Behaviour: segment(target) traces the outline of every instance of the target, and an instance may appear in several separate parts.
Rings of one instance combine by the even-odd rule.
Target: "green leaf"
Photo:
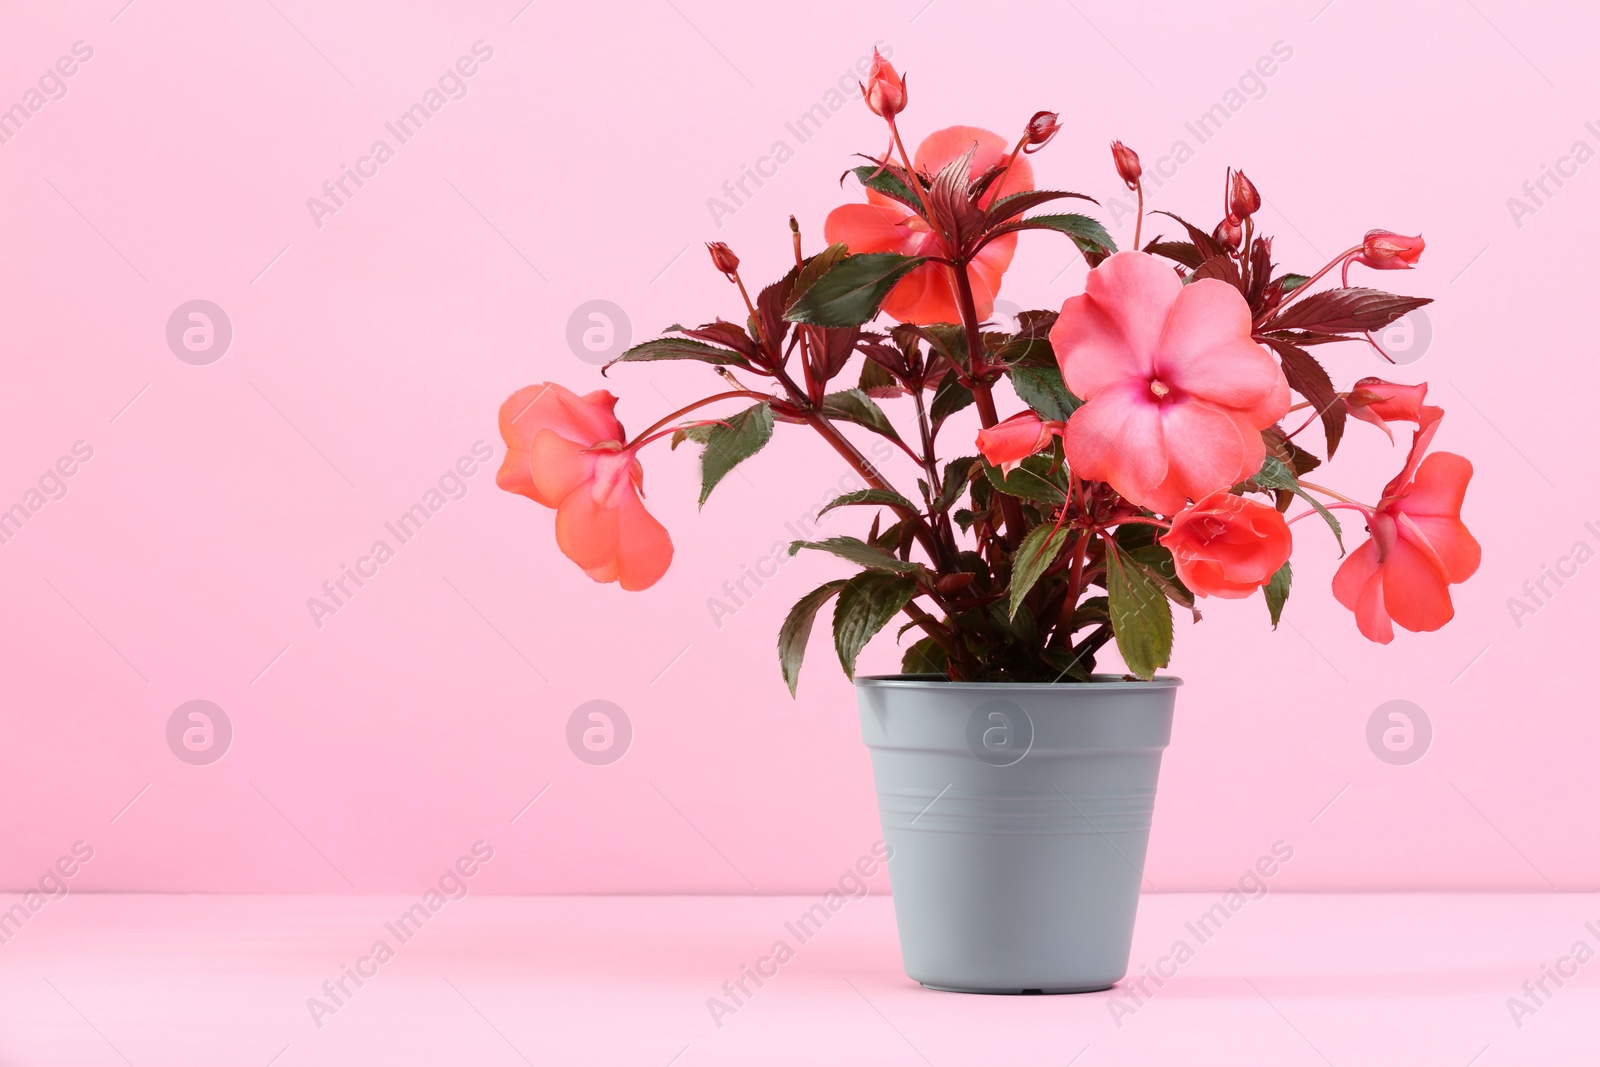
[[[1057,506],[1065,502],[1065,494],[1042,475],[1031,468],[1040,465],[1035,461],[1044,457],[1030,457],[1006,475],[999,468],[984,461],[983,469],[989,483],[1002,492],[1018,498],[1050,506]]]
[[[907,648],[902,658],[901,671],[906,674],[931,674],[946,675],[948,668],[948,657],[943,648],[930,636],[924,636]]]
[[[1130,565],[1114,542],[1107,541],[1106,578],[1110,615],[1118,649],[1132,673],[1147,680],[1169,662],[1173,644],[1173,626],[1170,605],[1163,591],[1140,567]]]
[[[851,170],[863,186],[885,194],[920,212],[920,203],[915,192],[904,183],[899,176],[885,167],[873,165],[862,165]]]
[[[841,419],[855,423],[893,440],[900,440],[899,436],[883,411],[866,393],[859,389],[849,389],[825,395],[821,412],[831,419]]]
[[[841,241],[831,245],[819,253],[806,260],[802,266],[797,269],[794,283],[785,310],[814,285],[817,280],[848,254],[848,247]]]
[[[1169,549],[1157,542],[1126,550],[1124,554],[1127,561],[1140,568],[1145,574],[1170,600],[1191,611],[1195,611],[1195,597],[1177,575],[1175,563]],[[1197,610],[1194,618],[1200,619]]]
[[[974,396],[971,390],[961,383],[957,375],[953,372],[946,375],[937,387],[929,409],[929,417],[932,425],[936,430],[948,417],[974,403]]]
[[[910,574],[920,569],[921,565],[913,561],[904,560],[851,536],[836,536],[819,542],[795,541],[789,547],[789,553],[792,557],[802,548],[825,551],[873,570],[901,574]]]
[[[1291,563],[1287,560],[1262,589],[1270,612],[1273,629],[1277,628],[1284,605],[1289,595],[1292,581]]]
[[[1281,282],[1285,294],[1292,292],[1310,281],[1309,276],[1292,273],[1286,273],[1276,280]]]
[[[1265,458],[1261,469],[1244,485],[1268,489],[1286,490],[1300,497],[1313,507],[1329,526],[1339,544],[1342,556],[1345,552],[1342,540],[1342,528],[1336,517],[1318,500],[1301,487],[1291,468],[1276,457],[1269,455]]]
[[[1099,222],[1085,215],[1070,214],[1041,215],[1006,223],[992,231],[992,236],[1027,229],[1048,229],[1067,234],[1092,266],[1118,251],[1114,240]]]
[[[664,337],[632,346],[606,366],[619,362],[630,362],[672,360],[694,360],[710,364],[749,367],[747,360],[738,352],[686,338]]]
[[[818,517],[837,507],[851,505],[881,505],[916,511],[916,505],[896,492],[886,489],[871,488],[836,496],[816,512]]]
[[[847,677],[853,680],[858,655],[870,639],[890,621],[911,599],[918,587],[913,579],[897,575],[867,572],[850,579],[841,590],[834,614],[834,632],[836,649]]]
[[[1057,559],[1068,538],[1067,531],[1042,523],[1033,528],[1024,538],[1013,557],[1010,591],[1009,617],[1014,619],[1026,596],[1041,576]]]
[[[702,459],[702,486],[699,502],[702,507],[715,487],[734,467],[760,450],[771,438],[774,424],[772,412],[768,403],[762,402],[728,418],[725,424],[713,424],[706,438]]]
[[[967,456],[949,460],[946,464],[943,473],[943,483],[938,496],[933,502],[932,506],[934,511],[941,511],[955,503],[969,482],[972,468],[980,462],[979,457]]]
[[[796,691],[799,674],[816,615],[820,608],[845,585],[845,579],[838,579],[824,584],[801,598],[791,609],[780,628],[778,643],[778,649],[783,677],[793,697]]]
[[[898,281],[926,261],[924,257],[899,255],[894,253],[868,253],[845,257],[821,275],[815,283],[796,299],[784,316],[790,321],[829,327],[845,327],[861,325],[875,317],[883,300]]]
[[[1043,418],[1052,421],[1064,421],[1084,402],[1068,390],[1058,366],[1053,365],[1027,364],[1011,366],[1008,371],[1012,384],[1020,399]]]

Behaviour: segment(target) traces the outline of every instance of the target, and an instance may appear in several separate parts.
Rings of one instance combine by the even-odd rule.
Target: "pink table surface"
[[[1245,903],[1202,943],[1188,924],[1221,899],[1212,894],[1157,894],[1143,898],[1133,953],[1135,977],[1146,967],[1175,975],[1139,997],[1127,981],[1112,992],[1064,997],[984,997],[925,992],[900,971],[891,901],[879,895],[845,903],[803,944],[785,925],[817,901],[810,897],[471,897],[445,903],[402,942],[388,926],[418,900],[401,897],[222,897],[76,894],[44,906],[0,947],[0,1065],[141,1065],[478,1064],[626,1064],[683,1067],[717,1064],[1142,1064],[1405,1065],[1593,1064],[1600,1060],[1600,964],[1589,957],[1600,941],[1600,895],[1324,895],[1279,893]],[[736,1006],[723,990],[782,940],[795,952]],[[334,1003],[321,988],[358,964],[371,975]],[[1194,951],[1181,966],[1161,962],[1180,939]],[[381,939],[395,951],[388,961],[360,963]],[[333,1007],[314,1022],[308,999]],[[735,1009],[713,1019],[711,997]],[[1564,971],[1560,986],[1540,970]],[[1531,1010],[1512,1015],[1513,996]]]

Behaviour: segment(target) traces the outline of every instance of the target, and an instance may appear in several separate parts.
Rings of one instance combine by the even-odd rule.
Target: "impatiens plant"
[[[799,226],[790,218],[794,267],[752,297],[726,244],[710,244],[711,259],[742,296],[742,321],[716,320],[629,348],[616,362],[695,360],[720,376],[720,388],[629,439],[612,412],[617,398],[602,390],[581,397],[549,382],[517,391],[500,410],[507,450],[497,483],[556,510],[557,545],[595,580],[642,590],[661,578],[673,554],[667,531],[643,508],[639,449],[658,438],[701,445],[702,502],[735,466],[764,448],[778,423],[809,426],[868,486],[833,499],[824,510],[855,506],[875,512],[864,533],[790,546],[834,554],[856,569],[803,595],[780,627],[781,671],[792,691],[817,614],[832,600],[834,644],[847,675],[872,636],[900,617],[904,671],[974,681],[1090,681],[1099,651],[1112,640],[1131,673],[1149,679],[1171,657],[1173,605],[1195,613],[1199,598],[1262,596],[1275,626],[1291,590],[1291,526],[1313,516],[1344,551],[1339,511],[1358,512],[1371,536],[1340,565],[1332,590],[1370,640],[1390,642],[1394,628],[1435,631],[1453,617],[1449,587],[1477,569],[1480,549],[1459,518],[1471,463],[1453,453],[1427,453],[1443,412],[1425,402],[1427,387],[1365,378],[1341,392],[1313,351],[1336,341],[1376,344],[1371,334],[1430,301],[1348,283],[1352,265],[1385,271],[1415,266],[1424,241],[1376,229],[1309,276],[1279,269],[1270,237],[1256,231],[1261,195],[1241,171],[1228,172],[1221,222],[1208,230],[1165,212],[1174,234],[1141,241],[1147,223],[1138,155],[1114,142],[1111,161],[1140,204],[1132,251],[1119,251],[1103,226],[1084,214],[1036,210],[1082,194],[1036,188],[1031,157],[1057,135],[1057,115],[1036,113],[1014,143],[974,126],[939,129],[908,155],[896,120],[908,101],[903,79],[878,57],[862,98],[888,125],[889,147],[853,170],[867,201],[836,208],[823,224],[828,246],[806,256]],[[1020,232],[1063,234],[1090,265],[1085,289],[1054,310],[1021,312],[1010,330],[989,320]],[[1392,422],[1415,424],[1405,467],[1370,505],[1307,479],[1338,448],[1351,416],[1393,435]],[[842,429],[846,424],[903,452],[916,469],[915,489],[891,483]],[[948,440],[948,420],[970,406],[983,426],[970,449]],[[1002,419],[999,400],[1013,393],[1023,409]],[[1320,425],[1321,457],[1299,439]],[[894,398],[908,409],[897,422],[879,404]]]

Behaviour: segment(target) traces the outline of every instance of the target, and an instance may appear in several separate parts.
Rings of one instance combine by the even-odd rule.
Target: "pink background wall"
[[[1296,593],[1271,634],[1260,602],[1215,603],[1196,627],[1181,623],[1175,668],[1188,682],[1169,752],[1149,860],[1150,888],[1210,888],[1233,880],[1278,838],[1296,854],[1281,885],[1290,888],[1600,888],[1600,851],[1576,846],[1600,813],[1592,661],[1600,564],[1587,564],[1519,627],[1506,605],[1580,541],[1600,549],[1593,398],[1600,393],[1584,259],[1596,243],[1600,163],[1582,165],[1532,213],[1514,219],[1506,201],[1582,142],[1600,150],[1593,29],[1557,3],[817,4],[783,13],[719,0],[311,4],[303,0],[125,0],[6,6],[0,15],[0,105],[22,100],[76,41],[93,50],[0,148],[0,508],[20,502],[56,460],[84,441],[93,454],[0,550],[0,887],[34,883],[76,840],[94,848],[78,889],[286,892],[410,892],[482,838],[496,858],[477,876],[478,892],[809,892],[836,880],[879,835],[851,692],[818,639],[797,701],[775,668],[775,630],[790,601],[839,569],[824,558],[792,560],[720,628],[707,599],[790,535],[784,525],[841,488],[829,451],[796,430],[729,478],[699,515],[689,453],[647,453],[651,506],[675,534],[678,560],[665,580],[641,596],[593,584],[557,554],[549,514],[492,486],[499,446],[496,405],[512,388],[551,378],[583,391],[603,384],[566,342],[568,319],[582,303],[609,299],[623,309],[634,337],[737,310],[732,289],[707,266],[700,242],[724,238],[766,280],[789,256],[784,217],[794,212],[814,249],[851,152],[881,149],[881,127],[856,101],[802,145],[787,127],[880,40],[911,79],[911,136],[968,122],[1013,132],[1037,108],[1065,114],[1066,131],[1035,163],[1043,183],[1123,200],[1105,145],[1119,136],[1144,154],[1147,168],[1185,140],[1194,156],[1152,193],[1152,205],[1213,221],[1224,169],[1246,167],[1281,259],[1302,270],[1373,225],[1428,239],[1422,270],[1381,279],[1436,300],[1431,345],[1395,376],[1426,378],[1449,413],[1438,443],[1476,464],[1466,517],[1486,547],[1455,624],[1369,645],[1327,592],[1336,552],[1312,523],[1300,527]],[[306,602],[486,440],[496,456],[335,614],[314,622]],[[1020,307],[1055,305],[1082,285],[1083,264],[1049,237],[1025,241],[1002,295]],[[618,370],[621,418],[635,430],[713,384],[704,367],[666,365]],[[564,739],[568,715],[597,698],[624,708],[634,729],[626,758],[604,767],[576,759]],[[1406,767],[1380,761],[1365,740],[1378,705],[1401,698],[1423,708],[1434,728],[1425,758]],[[203,298],[223,308],[233,328],[225,354],[207,366],[177,359],[165,338],[173,310]],[[168,719],[181,703],[220,705],[232,725],[231,747],[219,762],[197,767],[174,757]],[[384,129],[462,57],[493,50],[407,144]],[[1186,126],[1237,86],[1275,43],[1290,51],[1216,135],[1202,144]],[[1399,455],[1368,427],[1353,425],[1337,484],[1377,486]],[[306,203],[387,139],[394,155],[319,227]],[[718,227],[707,200],[786,141],[794,155]],[[1327,350],[1342,383],[1385,370],[1354,344]],[[898,661],[886,638],[864,661],[882,669]]]

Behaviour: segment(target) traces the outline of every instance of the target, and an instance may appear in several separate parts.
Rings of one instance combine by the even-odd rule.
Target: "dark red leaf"
[[[1317,292],[1289,305],[1266,326],[1267,331],[1297,328],[1320,333],[1343,333],[1370,332],[1388,325],[1412,310],[1432,302],[1429,298],[1406,297],[1362,287],[1348,287]]]
[[[1303,349],[1295,345],[1272,338],[1261,339],[1279,355],[1285,376],[1290,387],[1311,403],[1322,422],[1327,443],[1328,455],[1332,457],[1342,437],[1348,412],[1326,371],[1318,361]]]

